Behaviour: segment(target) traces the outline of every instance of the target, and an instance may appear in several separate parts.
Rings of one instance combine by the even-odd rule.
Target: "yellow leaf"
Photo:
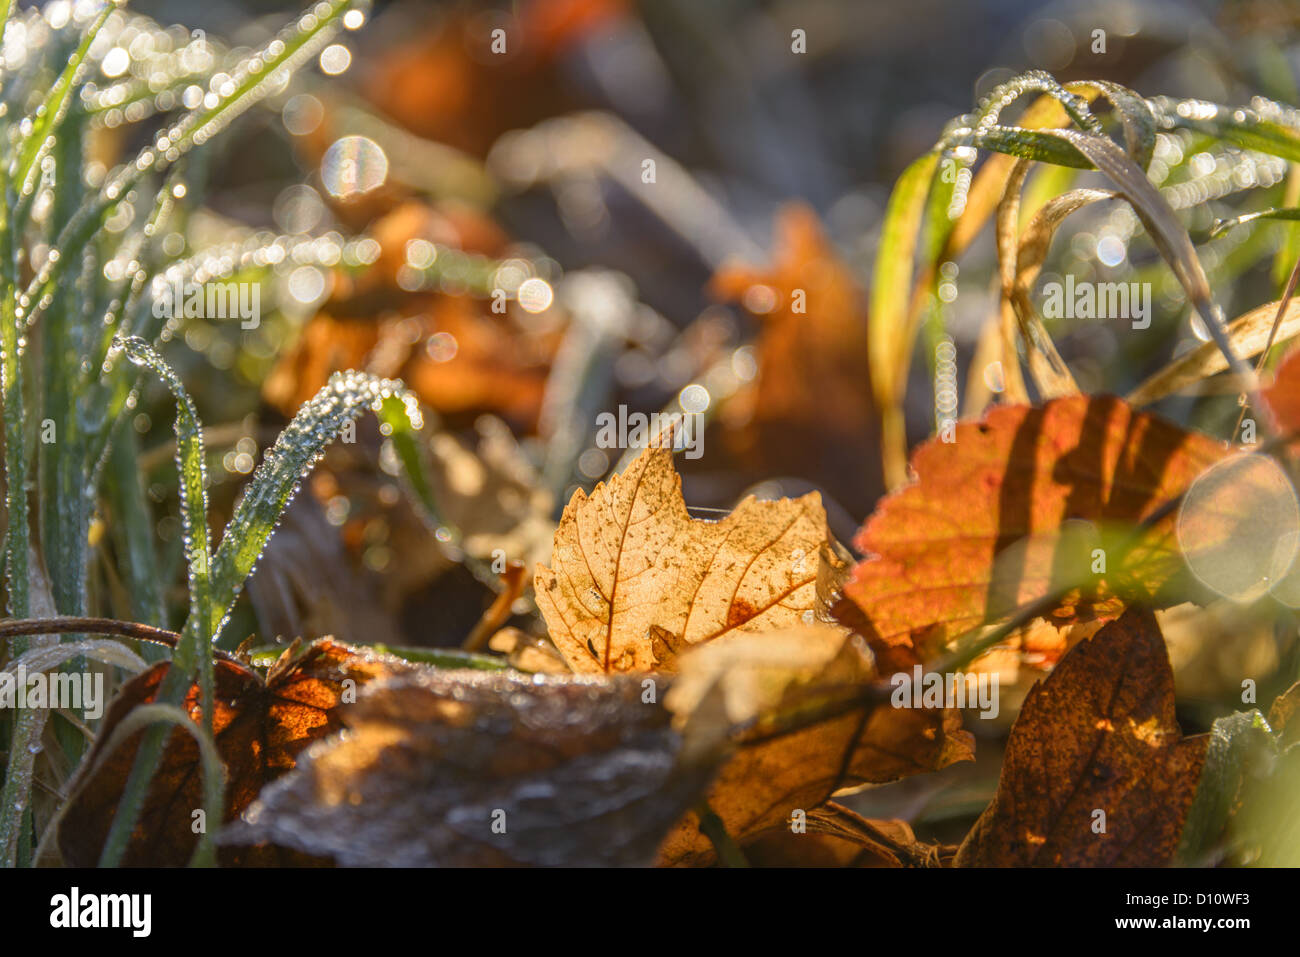
[[[689,516],[668,448],[649,447],[622,474],[596,486],[590,496],[578,491],[565,509],[555,537],[551,568],[538,565],[535,582],[537,602],[555,643],[574,672],[674,671],[677,654],[697,644],[735,632],[767,631],[810,621],[817,604],[819,552],[828,539],[825,512],[817,493],[765,503],[748,497],[727,517],[714,523]]]

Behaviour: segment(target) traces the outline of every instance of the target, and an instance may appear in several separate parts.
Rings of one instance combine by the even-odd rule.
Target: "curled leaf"
[[[737,749],[709,789],[708,802],[731,836],[742,843],[781,828],[825,803],[837,789],[868,783],[881,783],[971,758],[974,739],[961,729],[961,714],[955,710],[898,708],[865,692],[876,675],[870,655],[859,638],[827,625],[808,625],[759,634],[736,633],[690,650],[680,661],[680,671],[664,702],[692,734],[708,742],[721,735],[711,734],[710,721],[743,728],[732,740]],[[701,864],[713,861],[713,851],[691,815],[678,824],[659,851],[664,864]],[[807,712],[848,691],[862,696],[853,708],[838,710],[833,716],[786,731],[781,726],[784,717]]]

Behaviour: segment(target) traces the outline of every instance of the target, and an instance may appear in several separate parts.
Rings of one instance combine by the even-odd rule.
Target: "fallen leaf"
[[[621,474],[597,485],[589,497],[579,489],[565,508],[554,541],[551,568],[538,564],[534,587],[553,641],[577,673],[673,670],[676,656],[687,648],[733,632],[770,630],[813,620],[817,607],[820,552],[829,539],[819,494],[768,502],[747,498],[717,523],[689,516],[669,448],[649,447]]]
[[[1300,711],[1300,682],[1297,682],[1275,700],[1268,714],[1268,723],[1277,734],[1279,747],[1285,748],[1300,742],[1300,720],[1296,720],[1296,716]]]
[[[1293,432],[1300,428],[1300,348],[1287,354],[1277,368],[1272,384],[1261,390],[1261,395],[1278,430],[1282,432]]]
[[[255,671],[227,659],[216,660],[213,726],[217,748],[226,770],[225,821],[233,820],[248,806],[267,782],[292,769],[301,750],[341,728],[338,707],[346,692],[375,679],[413,670],[412,666],[398,659],[358,650],[324,638],[298,654],[292,646],[273,664],[265,680]],[[109,755],[101,751],[115,728],[135,706],[152,702],[170,663],[161,661],[128,682],[110,705],[93,747],[83,760],[59,830],[59,845],[65,864],[79,868],[96,865],[144,732],[134,735]],[[126,866],[185,866],[198,839],[192,828],[192,811],[203,806],[199,750],[192,735],[177,727],[171,733],[122,862]],[[201,721],[197,684],[188,691],[183,707],[197,724]]]
[[[1115,616],[1123,607],[1118,583],[1156,596],[1183,571],[1172,513],[1159,516],[1127,555],[1103,555],[1110,565],[1102,574],[1093,548],[1107,543],[1106,530],[1133,529],[1187,490],[1196,476],[1229,453],[1229,446],[1150,415],[1135,413],[1119,398],[1077,396],[1050,401],[1042,407],[1010,406],[994,409],[984,421],[958,424],[951,444],[935,439],[919,447],[912,459],[915,483],[885,498],[858,535],[856,546],[869,557],[855,568],[836,614],[867,637],[884,670],[909,667],[917,652],[913,639],[937,627],[948,636],[1007,616],[1017,608],[1050,595],[1054,586],[1081,573],[1093,575],[1091,585],[1063,600],[1050,616],[1056,624]]]
[[[709,721],[744,729],[732,738],[737,750],[721,770],[708,793],[708,803],[733,838],[744,843],[772,830],[788,829],[797,812],[810,813],[839,789],[869,783],[882,783],[972,758],[973,738],[962,729],[959,710],[895,708],[888,701],[864,697],[861,704],[805,727],[784,733],[777,723],[782,714],[799,712],[852,693],[864,694],[876,673],[862,639],[825,624],[797,626],[776,632],[735,633],[690,650],[680,661],[681,669],[665,697],[665,704],[694,734],[711,741]],[[710,864],[715,855],[711,844],[700,832],[693,812],[678,824],[659,851],[661,864]]]
[[[962,844],[956,859],[957,866],[1162,866],[1172,861],[1196,792],[1210,737],[1203,735],[1184,739],[1176,722],[1173,675],[1159,627],[1150,611],[1134,607],[1096,634],[1074,646],[1048,678],[1030,690],[1009,738],[997,793]]]
[[[514,627],[505,627],[493,634],[487,644],[491,650],[504,655],[512,668],[529,673],[560,674],[572,673],[550,641],[525,633]]]
[[[409,202],[387,213],[369,232],[381,248],[377,261],[354,278],[336,272],[330,297],[275,366],[262,388],[265,399],[288,417],[313,396],[335,371],[358,369],[404,381],[422,401],[455,424],[469,424],[482,412],[502,416],[523,433],[535,429],[552,357],[559,342],[559,328],[538,331],[538,323],[521,324],[515,312],[493,313],[490,302],[464,294],[403,288],[398,278],[406,263],[407,243],[418,239],[472,252],[476,246],[499,253],[506,249],[505,237],[491,234],[487,226],[452,222],[445,212]]]
[[[627,15],[625,0],[532,0],[514,6],[517,17],[493,18],[472,7],[451,8],[431,25],[428,13],[420,13],[420,24],[409,24],[402,42],[385,50],[364,87],[366,95],[381,111],[418,134],[483,157],[497,137],[506,131],[530,126],[545,117],[572,111],[577,105],[563,71],[563,54],[595,32],[614,30]],[[505,29],[506,47],[503,53],[493,53],[491,29]]]
[[[297,769],[269,787],[241,822],[222,834],[223,845],[268,844],[330,859],[342,866],[645,866],[665,832],[699,797],[713,766],[683,757],[682,738],[671,728],[668,711],[646,700],[641,681],[626,677],[587,679],[440,671],[406,675],[367,690],[343,716],[349,732],[315,746],[301,758]]]
[[[942,866],[946,857],[951,857],[952,849],[918,841],[910,826],[903,820],[869,820],[834,802],[808,813],[805,832],[794,832],[787,828],[768,832],[744,847],[744,853],[751,866],[768,867],[894,867]]]
[[[826,237],[812,208],[799,204],[783,207],[774,226],[774,261],[767,267],[727,265],[714,276],[709,291],[717,298],[740,303],[761,322],[755,346],[757,373],[753,381],[728,399],[718,416],[728,448],[754,479],[794,475],[816,483],[856,517],[866,513],[884,489],[879,460],[879,419],[875,409],[868,359],[866,298],[852,271]]]

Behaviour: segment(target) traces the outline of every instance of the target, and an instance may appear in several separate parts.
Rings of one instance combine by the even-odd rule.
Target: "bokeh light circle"
[[[1284,579],[1294,562],[1300,540],[1300,507],[1293,485],[1282,467],[1270,456],[1246,453],[1228,457],[1205,471],[1192,484],[1179,507],[1176,529],[1179,545],[1192,573],[1206,586],[1225,598],[1242,603],[1256,600]]]

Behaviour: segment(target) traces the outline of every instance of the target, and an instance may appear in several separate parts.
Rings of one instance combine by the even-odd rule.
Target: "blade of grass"
[[[1206,342],[1177,358],[1152,375],[1128,394],[1126,401],[1135,406],[1147,405],[1180,391],[1204,379],[1229,369],[1224,356],[1214,343]],[[1251,310],[1230,323],[1227,328],[1227,335],[1236,351],[1243,357],[1252,357],[1264,350],[1273,334],[1275,342],[1284,342],[1300,334],[1300,300],[1293,299],[1287,306],[1274,336],[1273,327],[1283,300],[1271,302]]]
[[[915,161],[905,169],[895,185],[886,210],[873,276],[869,329],[872,381],[882,417],[882,454],[887,486],[895,487],[906,480],[906,437],[901,404],[901,389],[907,374],[892,361],[902,350],[909,291],[911,287],[918,233],[929,189],[939,158],[938,152],[931,152]]]
[[[177,413],[175,425],[183,533],[182,538],[187,556],[191,611],[155,700],[160,705],[178,706],[195,676],[199,681],[203,735],[212,738],[213,670],[207,611],[212,606],[211,579],[212,560],[207,519],[206,474],[201,427],[192,402],[175,372],[147,343],[137,337],[118,340],[119,345],[132,361],[153,370],[165,383],[176,399]],[[151,726],[143,737],[100,857],[100,866],[118,866],[125,851],[165,743],[166,729]],[[201,847],[212,839],[206,833],[201,840]]]
[[[203,609],[192,607],[191,615],[204,615],[203,630],[214,640],[218,639],[237,598],[279,520],[307,474],[346,425],[367,409],[381,413],[388,398],[399,398],[408,417],[419,427],[420,415],[418,404],[399,383],[356,372],[336,373],[314,398],[304,404],[276,441],[254,473],[225,530],[213,562],[211,602]]]
[[[1167,97],[1157,97],[1150,101],[1159,124],[1165,129],[1188,129],[1243,148],[1255,150],[1284,158],[1293,162],[1300,161],[1300,128],[1295,111],[1256,97],[1250,109],[1233,108],[1199,100],[1178,100]]]

